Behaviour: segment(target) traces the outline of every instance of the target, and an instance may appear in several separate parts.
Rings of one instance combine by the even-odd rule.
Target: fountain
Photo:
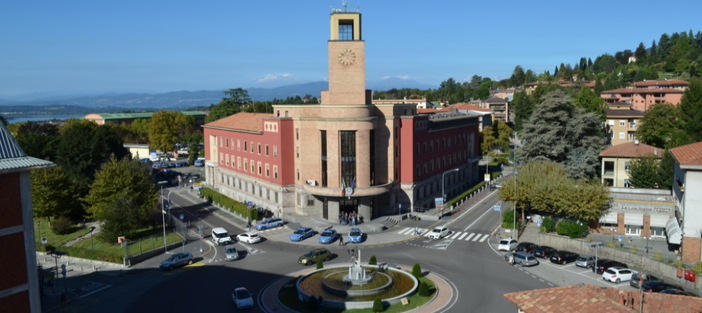
[[[402,298],[407,297],[415,293],[419,284],[418,280],[407,272],[386,266],[362,265],[360,261],[361,253],[352,249],[348,249],[351,256],[351,265],[326,268],[314,271],[300,277],[296,284],[299,298],[304,301],[312,297],[321,297],[325,299],[325,306],[345,309],[360,308],[368,308],[372,307],[373,300],[377,297],[389,304],[399,303]]]

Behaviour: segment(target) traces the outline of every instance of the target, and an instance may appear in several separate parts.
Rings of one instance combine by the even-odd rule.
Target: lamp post
[[[588,243],[587,246],[592,250],[594,249],[596,252],[596,257],[594,266],[596,267],[597,266],[598,256],[598,252],[599,248],[603,246],[603,243],[601,242],[591,242],[593,243]],[[595,268],[594,274],[595,286],[597,286],[597,268]]]
[[[91,241],[91,252],[94,252],[93,239],[93,230],[96,228],[91,226],[90,228],[89,226],[89,230]]]
[[[457,172],[460,170],[457,168],[455,168],[444,172],[442,175],[442,203],[440,219],[443,215],[443,212],[445,201],[444,185],[445,177],[446,174],[452,172]]]
[[[516,210],[517,186],[517,176],[518,172],[516,171],[517,163],[516,157],[515,155],[514,172],[514,183],[515,191],[514,189],[513,208],[513,236],[516,236]]]
[[[55,290],[56,289],[58,289],[58,269],[57,260],[61,258],[63,255],[67,254],[66,252],[55,250],[53,250],[50,254],[51,256],[55,258],[55,270],[54,274],[55,274],[54,286],[56,286]]]
[[[644,237],[642,238],[646,239],[646,256],[648,256],[649,247],[649,243],[650,237]]]
[[[166,216],[165,204],[163,201],[163,185],[167,183],[167,181],[159,181],[158,184],[159,184],[161,188],[160,195],[162,202],[162,218],[163,232],[164,248],[164,252],[167,253],[167,249],[165,223],[165,214]]]

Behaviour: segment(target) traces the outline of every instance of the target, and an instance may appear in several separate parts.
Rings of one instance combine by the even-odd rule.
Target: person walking
[[[251,231],[251,221],[248,221],[247,225],[248,227],[248,231]]]
[[[344,246],[343,239],[343,237],[340,233],[339,235],[339,246]]]
[[[514,255],[510,255],[509,260],[509,264],[510,266],[514,266]]]
[[[419,235],[418,227],[415,227],[414,231],[414,235],[418,235],[417,236]]]
[[[62,292],[60,295],[60,307],[61,309],[65,309],[66,307],[66,298],[65,293]]]

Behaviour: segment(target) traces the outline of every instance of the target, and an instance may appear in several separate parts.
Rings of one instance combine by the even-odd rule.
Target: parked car
[[[260,242],[261,238],[258,233],[252,232],[248,232],[237,235],[237,239],[239,242],[243,242],[251,244]]]
[[[282,226],[284,225],[284,221],[280,218],[270,218],[256,225],[255,228],[256,229],[260,231],[261,230],[277,227]]]
[[[437,240],[442,238],[448,235],[449,234],[449,230],[448,228],[444,226],[439,226],[441,227],[436,227],[430,232],[428,236],[430,239]]]
[[[604,268],[602,268],[603,265],[612,260],[607,259],[599,258],[596,263],[593,263],[593,267],[590,269],[592,269],[594,273],[596,268],[599,275],[600,274],[604,271]]]
[[[236,260],[239,258],[239,254],[234,245],[228,245],[226,246],[225,247],[225,257],[227,261],[231,261]]]
[[[602,274],[602,278],[607,281],[614,282],[618,284],[622,281],[630,281],[634,272],[627,268],[614,267],[610,267]]]
[[[306,227],[300,227],[294,232],[290,235],[289,239],[292,241],[300,241],[313,236],[315,232],[312,228]]]
[[[550,260],[552,263],[556,263],[564,265],[570,262],[574,262],[577,258],[579,256],[578,254],[567,251],[558,251],[551,256]]]
[[[323,260],[327,261],[331,259],[331,253],[327,249],[321,248],[319,249],[311,250],[298,258],[298,263],[303,265],[307,265],[314,264],[319,260]]]
[[[670,289],[675,289],[684,290],[683,287],[675,285],[668,284],[661,281],[653,281],[649,282],[645,282],[642,286],[641,289],[648,292],[659,292],[663,290]]]
[[[515,249],[519,243],[515,240],[510,238],[506,238],[501,240],[498,247],[498,251],[511,251]]]
[[[539,262],[536,258],[536,257],[529,253],[525,252],[516,252],[514,255],[514,260],[515,264],[516,264],[529,267],[530,266],[534,266],[539,264]]]
[[[519,243],[515,249],[515,250],[520,252],[524,252],[528,253],[533,254],[534,250],[539,247],[536,244],[528,242],[523,242]]]
[[[638,271],[631,276],[633,277],[632,278],[630,282],[630,286],[639,289],[640,285],[643,283],[662,281],[661,279],[660,279],[655,276],[648,274],[639,275]]]
[[[547,259],[551,257],[553,254],[557,252],[557,250],[551,247],[547,246],[539,246],[533,251],[534,256]]]
[[[509,252],[507,253],[503,256],[503,257],[505,261],[509,261],[509,259],[512,255],[513,256],[518,252]]]
[[[321,244],[329,244],[334,241],[335,241],[338,236],[336,230],[332,230],[328,229],[323,231],[319,238],[318,242]]]
[[[165,260],[161,262],[159,267],[163,270],[172,270],[176,267],[193,264],[193,255],[188,252],[184,252],[182,253],[178,253],[171,256]]]
[[[217,227],[212,229],[212,235],[211,237],[214,242],[218,245],[224,245],[233,243],[230,236],[229,235],[225,229],[221,227]]]
[[[595,260],[595,256],[589,255],[580,255],[576,260],[575,265],[581,267],[583,267],[589,269],[593,266],[594,266]]]
[[[352,228],[347,237],[348,243],[361,243],[363,235],[359,228]]]
[[[241,309],[252,308],[254,304],[253,298],[250,292],[246,288],[240,287],[235,289],[232,293],[232,299],[236,305],[237,309]]]
[[[683,290],[677,289],[667,289],[659,292],[659,293],[664,294],[668,294],[679,295],[695,297],[699,297],[698,295],[692,292],[688,292]]]
[[[204,165],[204,160],[203,160],[198,159],[194,161],[194,166],[199,167],[203,167]]]
[[[594,269],[593,267],[593,272],[596,272],[597,274],[601,274],[608,269],[614,267],[624,268],[628,268],[628,266],[624,263],[616,261],[610,260],[607,261],[602,263],[598,262],[598,264]]]

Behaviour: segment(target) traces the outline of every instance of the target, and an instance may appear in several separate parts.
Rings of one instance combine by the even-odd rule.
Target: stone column
[[[652,216],[648,215],[643,215],[643,225],[642,229],[641,234],[642,237],[646,237],[650,238],[651,237],[650,218]]]
[[[328,220],[330,221],[338,224],[338,219],[340,211],[339,200],[339,198],[328,198]]]
[[[369,197],[364,197],[359,199],[358,212],[363,218],[364,221],[366,222],[370,221],[372,216],[371,211],[370,200],[372,199]]]
[[[616,228],[617,232],[616,234],[617,236],[620,235],[624,236],[625,234],[625,214],[623,213],[618,213],[618,218],[617,216],[618,223]]]

